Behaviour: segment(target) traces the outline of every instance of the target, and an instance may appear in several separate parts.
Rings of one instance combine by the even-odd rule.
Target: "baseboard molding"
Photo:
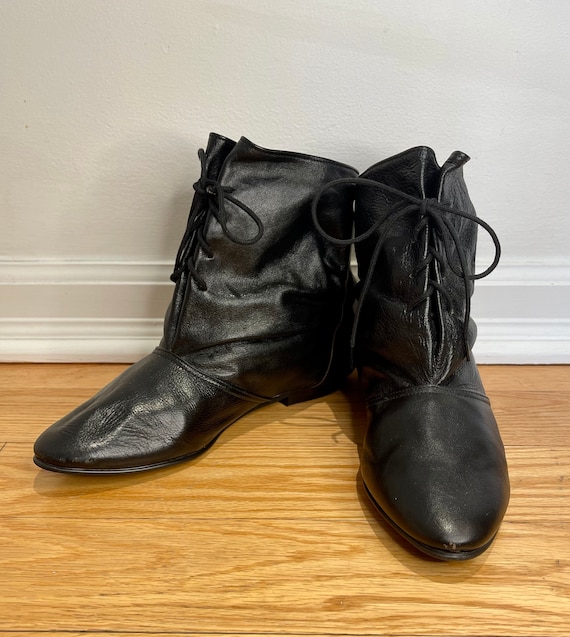
[[[570,363],[570,319],[511,319],[477,319],[478,338],[474,348],[474,356],[478,363],[489,364],[565,364]]]
[[[162,329],[162,319],[86,319],[80,318],[68,319],[48,318],[26,319],[12,319],[0,318],[0,360],[6,362],[108,362],[127,363],[136,361],[151,351],[160,341]]]
[[[151,351],[160,339],[163,315],[172,294],[172,285],[168,279],[172,264],[161,262],[76,262],[0,261],[0,361],[61,362],[133,362]],[[478,282],[472,312],[477,322],[479,336],[474,352],[479,363],[570,363],[570,262],[533,264],[515,263],[501,265],[491,277]]]

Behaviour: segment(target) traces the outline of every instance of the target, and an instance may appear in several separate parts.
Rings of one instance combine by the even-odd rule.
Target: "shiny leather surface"
[[[194,234],[180,254],[191,256],[192,266],[177,272],[176,288],[166,315],[162,340],[157,350],[126,370],[99,393],[46,430],[36,441],[34,461],[43,468],[59,471],[93,473],[136,471],[162,466],[201,453],[231,423],[253,409],[278,401],[289,404],[333,392],[350,371],[346,333],[351,325],[352,286],[347,249],[332,246],[315,231],[310,217],[310,203],[317,189],[335,178],[354,176],[357,172],[348,166],[317,157],[264,149],[243,138],[237,142],[211,133],[205,156],[205,178],[215,181],[217,189],[208,205],[218,205],[220,193],[228,193],[221,218],[227,227],[205,214],[203,235],[208,247],[206,251]],[[352,226],[352,196],[344,190],[332,191],[323,204],[323,214],[330,232],[349,238]],[[232,240],[232,236],[246,241],[258,232],[251,218],[231,198],[253,210],[263,225],[263,234],[257,242],[245,246]],[[196,194],[190,216],[202,214],[208,194]],[[199,276],[206,289],[196,283]]]
[[[506,511],[509,497],[509,483],[503,444],[472,355],[465,350],[464,325],[466,314],[465,282],[448,265],[458,258],[455,243],[446,257],[440,230],[430,220],[422,219],[421,209],[403,215],[389,228],[390,213],[401,203],[394,193],[367,188],[356,190],[356,234],[360,234],[380,220],[377,232],[356,247],[360,279],[366,278],[375,246],[382,235],[383,242],[371,287],[362,303],[355,355],[367,398],[369,425],[362,450],[361,469],[364,482],[373,502],[392,525],[423,552],[442,559],[468,559],[488,548]],[[440,168],[431,149],[418,146],[372,167],[360,176],[390,186],[416,197],[441,202],[475,215],[464,180],[462,167],[468,156],[457,152]],[[477,227],[471,220],[449,214],[471,273],[474,267]],[[470,320],[468,338],[472,346],[476,336],[475,324]]]
[[[315,231],[310,216],[310,204],[317,188],[333,179],[355,174],[353,170],[341,164],[312,157],[263,149],[242,138],[226,159],[220,171],[220,184],[231,189],[234,197],[262,216],[264,234],[254,245],[237,245],[228,238],[218,224],[210,224],[205,237],[215,256],[211,260],[198,249],[196,261],[198,272],[207,283],[207,290],[203,291],[192,285],[180,290],[179,295],[188,294],[191,301],[181,302],[174,337],[165,334],[162,345],[209,374],[237,383],[246,390],[269,397],[288,391],[313,386],[323,378],[331,351],[331,336],[339,325],[346,298],[348,250],[332,246]],[[332,233],[348,237],[352,228],[351,195],[340,188],[323,204],[323,214]],[[230,203],[229,230],[244,238],[255,235],[256,226]]]

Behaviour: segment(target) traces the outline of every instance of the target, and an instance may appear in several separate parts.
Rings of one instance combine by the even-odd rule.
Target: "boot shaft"
[[[360,176],[387,188],[356,188],[355,229],[357,236],[377,223],[377,230],[371,237],[356,246],[360,280],[371,277],[370,286],[362,302],[356,346],[356,364],[367,370],[366,375],[374,377],[381,368],[384,385],[394,390],[421,383],[439,384],[451,376],[467,357],[475,339],[475,325],[469,318],[470,298],[472,293],[478,222],[473,220],[476,214],[465,184],[462,167],[469,158],[464,153],[456,152],[440,168],[432,150],[425,147],[416,147],[375,165]]]
[[[299,378],[300,387],[319,379],[330,357],[330,349],[341,322],[350,320],[347,294],[351,284],[348,249],[331,245],[316,232],[311,220],[310,205],[317,190],[333,179],[356,176],[356,171],[348,166],[318,157],[264,149],[243,138],[236,143],[212,135],[203,160],[203,175],[195,186],[197,191],[190,215],[189,229],[179,253],[178,278],[174,297],[166,316],[164,336],[161,346],[213,375],[226,378],[250,378],[246,366],[251,364],[251,388],[259,386],[259,373],[270,374],[286,367],[292,375],[310,375],[315,379]],[[352,194],[340,188],[329,191],[323,203],[323,218],[329,232],[340,237],[350,237],[352,226]]]

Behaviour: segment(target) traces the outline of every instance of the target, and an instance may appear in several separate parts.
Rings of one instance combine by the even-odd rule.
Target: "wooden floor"
[[[158,471],[117,477],[66,476],[39,470],[31,461],[33,441],[41,431],[124,369],[120,365],[2,365],[0,375],[0,637],[8,635],[267,635],[426,635],[522,635],[570,636],[570,367],[482,367],[482,372],[507,448],[512,484],[511,504],[495,545],[481,557],[464,563],[442,563],[423,557],[402,541],[376,515],[363,492],[358,473],[359,448],[366,422],[355,378],[350,380],[346,389],[323,400],[286,407],[277,405],[261,410],[232,426],[210,451],[195,461]]]

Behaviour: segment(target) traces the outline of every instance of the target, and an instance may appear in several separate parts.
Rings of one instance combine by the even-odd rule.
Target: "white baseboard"
[[[487,364],[565,364],[570,363],[570,319],[530,319],[507,318],[503,319],[476,319],[478,330],[478,338],[474,348],[474,355],[477,362]]]
[[[169,281],[170,263],[0,261],[0,361],[61,362],[131,362],[150,352],[160,339],[163,316],[174,288]],[[491,277],[477,282],[472,314],[478,325],[478,339],[474,352],[478,363],[570,363],[570,260],[566,263],[502,264]]]
[[[0,360],[15,362],[134,362],[150,352],[160,341],[162,330],[162,319],[127,319],[43,318],[5,319],[0,318]]]

